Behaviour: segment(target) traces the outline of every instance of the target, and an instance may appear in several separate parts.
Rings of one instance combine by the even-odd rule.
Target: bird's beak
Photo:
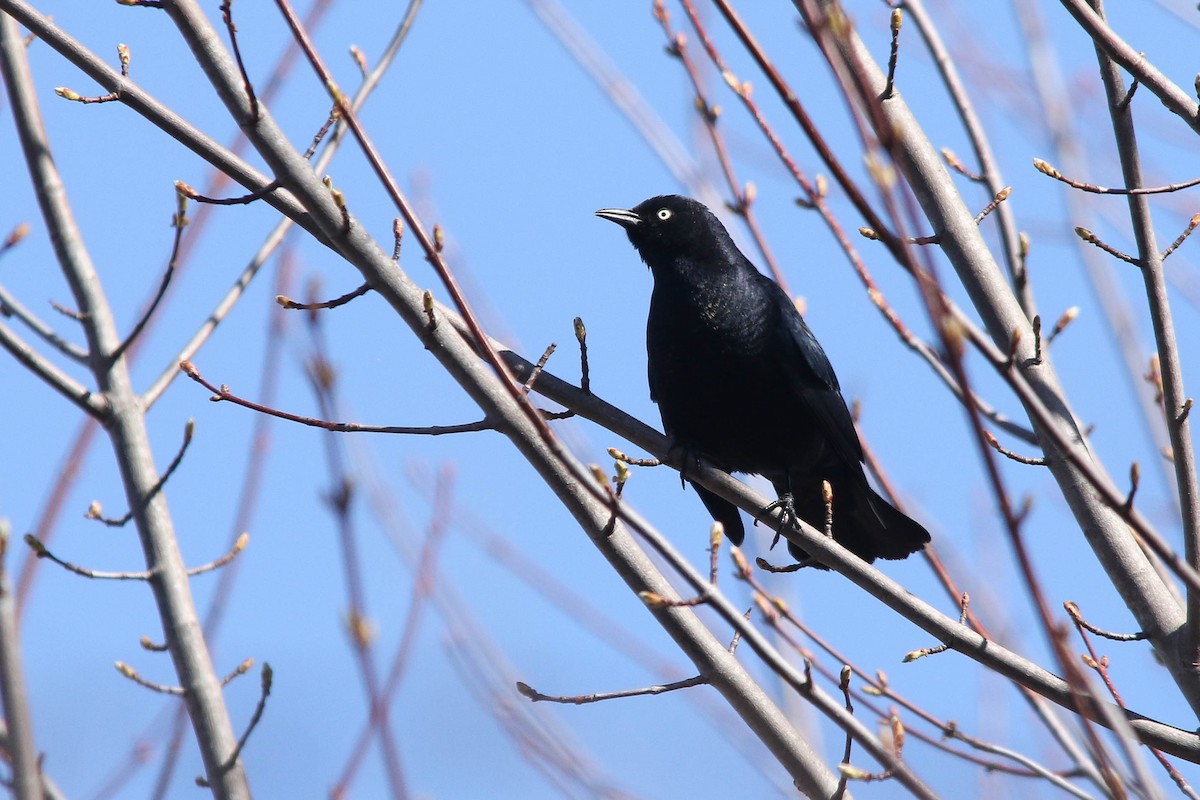
[[[604,208],[595,212],[596,216],[609,220],[627,229],[631,228],[639,224],[642,220],[634,211],[626,209],[610,208]]]

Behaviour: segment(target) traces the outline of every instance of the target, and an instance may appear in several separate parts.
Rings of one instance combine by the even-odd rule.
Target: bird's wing
[[[796,393],[825,433],[828,441],[838,455],[850,463],[860,463],[863,458],[860,442],[849,411],[841,394],[837,378],[825,353],[789,297],[771,279],[761,276],[779,309],[781,323],[778,328],[782,339],[782,356],[780,364]]]
[[[671,430],[671,426],[667,419],[667,415],[663,406],[659,403],[660,397],[655,385],[654,376],[655,370],[653,362],[654,356],[650,354],[647,361],[648,382],[650,398],[652,402],[659,405],[660,415],[663,420],[664,431],[670,436]]]

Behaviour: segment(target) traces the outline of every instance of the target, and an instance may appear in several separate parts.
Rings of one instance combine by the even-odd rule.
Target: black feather
[[[760,474],[770,480],[781,498],[790,494],[796,515],[819,530],[826,526],[821,481],[829,481],[833,489],[833,537],[864,560],[905,558],[930,540],[924,528],[888,504],[869,486],[862,468],[862,448],[829,360],[789,297],[740,252],[719,220],[702,204],[680,196],[659,196],[630,209],[603,209],[596,214],[621,225],[653,274],[654,282],[647,327],[648,370],[651,398],[658,404],[666,433],[686,452],[702,454],[728,471]],[[745,532],[736,506],[693,483],[712,518],[723,523],[730,540],[740,544]],[[808,555],[791,544],[788,549],[802,562]]]

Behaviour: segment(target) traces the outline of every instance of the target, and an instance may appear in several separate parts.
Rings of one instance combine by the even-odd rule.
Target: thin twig
[[[771,275],[784,291],[790,295],[786,279],[770,247],[753,211],[753,203],[756,195],[755,184],[743,183],[737,176],[724,138],[718,128],[719,108],[708,101],[700,74],[687,49],[685,36],[681,33],[675,34],[671,28],[669,14],[662,0],[655,0],[652,13],[662,28],[669,43],[668,52],[680,60],[689,78],[696,96],[696,106],[706,130],[728,187],[735,200],[726,206],[744,221]]]
[[[221,679],[221,686],[227,686],[234,680],[244,674],[251,669],[254,663],[254,658],[247,658],[242,662],[231,672]]]
[[[264,661],[261,675],[260,692],[260,697],[246,729],[237,742],[235,749],[228,759],[224,768],[229,769],[236,763],[250,736],[260,721],[265,710],[266,703],[271,691],[273,679],[273,669]],[[196,780],[197,786],[208,787],[208,780],[198,775]]]
[[[995,194],[993,198],[975,217],[975,224],[980,224],[988,215],[994,211],[1011,195],[1012,187],[1008,186],[1003,188]]]
[[[853,671],[849,665],[843,665],[840,674],[839,688],[843,694],[845,708],[847,713],[854,714],[854,709],[850,688],[850,679]],[[843,771],[839,776],[838,786],[831,800],[840,800],[844,797],[849,778],[850,777]],[[841,764],[849,764],[852,756],[853,739],[847,735],[845,742]]]
[[[160,492],[167,481],[180,465],[193,438],[195,427],[195,419],[189,419],[185,425],[184,438],[179,449],[163,474],[143,500],[143,505],[147,504]],[[110,527],[122,527],[133,519],[138,509],[132,508],[120,518],[107,518],[102,515],[100,503],[94,501],[84,516],[89,519],[97,520]]]
[[[93,579],[122,580],[148,580],[154,575],[152,570],[117,572],[101,571],[89,569],[64,560],[54,554],[45,547],[43,543],[31,534],[26,534],[24,540],[38,559],[45,558],[76,574]]]
[[[556,696],[546,695],[534,689],[526,683],[518,681],[515,686],[520,694],[533,702],[549,702],[562,704],[583,705],[608,700],[632,697],[657,695],[676,690],[707,684],[708,682],[702,675],[666,684],[653,685],[634,689],[574,696]]]
[[[68,87],[55,87],[55,94],[67,100],[87,104],[92,104],[112,102],[121,99],[120,93],[115,90],[105,95],[97,96],[83,96]],[[117,49],[121,68],[120,73],[122,77],[129,77],[130,52],[126,44],[119,44]]]
[[[922,648],[908,652],[902,659],[902,663],[908,663],[924,657],[942,653],[949,649],[949,644],[943,643],[932,647]],[[959,624],[966,625],[969,614],[969,594],[964,592],[960,599],[960,611]]]
[[[1155,187],[1120,188],[1106,187],[1066,177],[1056,168],[1041,158],[1033,158],[1033,165],[1039,172],[1079,190],[1094,194],[1135,196],[1168,193],[1200,185],[1200,178],[1193,179],[1188,181]]]
[[[0,315],[16,317],[41,338],[61,353],[77,363],[83,364],[87,362],[89,356],[86,350],[78,345],[63,338],[51,327],[16,299],[4,286],[0,284]]]
[[[887,68],[887,73],[884,90],[880,95],[881,100],[890,99],[893,95],[895,74],[898,60],[899,36],[903,20],[903,13],[900,7],[892,9],[890,17],[891,42]]]
[[[986,180],[985,176],[981,173],[969,170],[953,150],[947,147],[942,147],[940,151],[944,161],[949,167],[973,182],[981,183]]]
[[[188,184],[177,180],[175,184],[177,190],[180,194],[201,204],[221,206],[246,205],[265,198],[269,196],[280,188],[279,182],[275,180],[269,182],[261,187],[246,194],[230,198],[218,198],[205,195],[200,193]]]
[[[232,19],[232,0],[223,0],[219,7],[224,22],[229,33],[230,43],[238,69],[241,75],[251,111],[250,121],[258,120],[259,115],[259,102],[252,83],[249,78],[241,53],[237,35],[237,27]]]
[[[283,295],[276,296],[275,300],[282,308],[292,310],[313,310],[332,309],[346,304],[353,300],[366,294],[371,288],[369,284],[364,283],[357,288],[332,300],[309,303],[301,303]]]
[[[1170,256],[1194,231],[1200,224],[1200,214],[1196,214],[1192,216],[1184,230],[1162,253],[1160,257],[1163,260]]]
[[[334,432],[359,432],[433,436],[474,432],[497,429],[493,423],[485,419],[477,422],[454,425],[413,427],[409,426],[377,426],[346,422],[337,422],[297,415],[262,405],[235,395],[224,385],[218,387],[204,379],[194,365],[186,361],[179,364],[179,369],[190,378],[212,392],[212,400],[229,402],[248,409],[289,421]]]
[[[1110,640],[1124,642],[1145,640],[1148,636],[1142,631],[1130,634],[1117,633],[1101,629],[1087,622],[1083,617],[1077,603],[1066,601],[1063,605],[1074,624],[1096,635]]]
[[[124,662],[118,661],[113,664],[120,674],[137,684],[158,693],[177,696],[183,696],[185,692],[184,687],[167,685],[153,682],[143,677],[133,668]]]
[[[328,114],[326,119],[318,130],[303,156],[305,160],[311,160],[322,142],[334,125],[340,121],[341,115],[339,108],[335,105]]]
[[[5,238],[0,243],[0,256],[2,256],[26,238],[32,230],[32,226],[27,222],[18,222]]]
[[[992,446],[996,450],[1010,459],[1019,463],[1035,466],[1045,466],[1047,462],[1044,457],[1032,457],[1020,455],[1002,446],[997,439],[990,431],[984,430],[984,435],[988,444]]]
[[[54,300],[50,300],[50,305],[55,311],[64,316],[77,322],[83,323],[87,321],[87,315],[83,312],[72,309]]]
[[[224,566],[229,563],[243,551],[248,544],[249,538],[248,533],[242,533],[237,538],[232,549],[224,555],[206,564],[191,568],[186,571],[189,576],[193,576],[212,571]]]
[[[581,374],[580,383],[580,387],[583,392],[587,393],[591,393],[590,380],[590,369],[588,360],[587,343],[587,334],[585,325],[581,317],[575,317],[573,321],[573,327],[576,339],[579,345],[580,355],[580,370]]]
[[[622,451],[614,447],[610,447],[606,449],[610,456],[618,461],[631,466],[648,467],[652,467],[661,466],[663,462],[656,458],[636,458],[629,456]]]
[[[175,231],[172,247],[167,266],[157,291],[134,327],[115,350],[108,357],[113,360],[120,358],[143,331],[164,297],[174,275],[178,261],[183,230],[188,223],[186,216],[187,197],[177,191],[177,209],[172,218],[172,225]]]
[[[557,345],[552,342],[545,350],[541,356],[523,385],[523,389],[527,393],[532,390],[535,383],[549,359],[556,349]]]
[[[1077,236],[1084,241],[1089,243],[1120,260],[1138,267],[1142,269],[1143,265],[1138,258],[1127,254],[1109,245],[1100,239],[1091,231],[1083,227],[1078,226],[1074,229]]]

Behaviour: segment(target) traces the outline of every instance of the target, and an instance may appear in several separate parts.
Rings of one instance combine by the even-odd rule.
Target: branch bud
[[[710,529],[710,549],[716,549],[720,544],[724,537],[724,527],[722,523],[714,521]]]
[[[869,772],[848,763],[839,763],[838,768],[839,772],[845,777],[850,780],[865,780],[871,777]]]
[[[1058,179],[1062,177],[1061,173],[1055,168],[1043,159],[1037,158],[1033,158],[1033,166],[1040,172],[1050,177]]]

